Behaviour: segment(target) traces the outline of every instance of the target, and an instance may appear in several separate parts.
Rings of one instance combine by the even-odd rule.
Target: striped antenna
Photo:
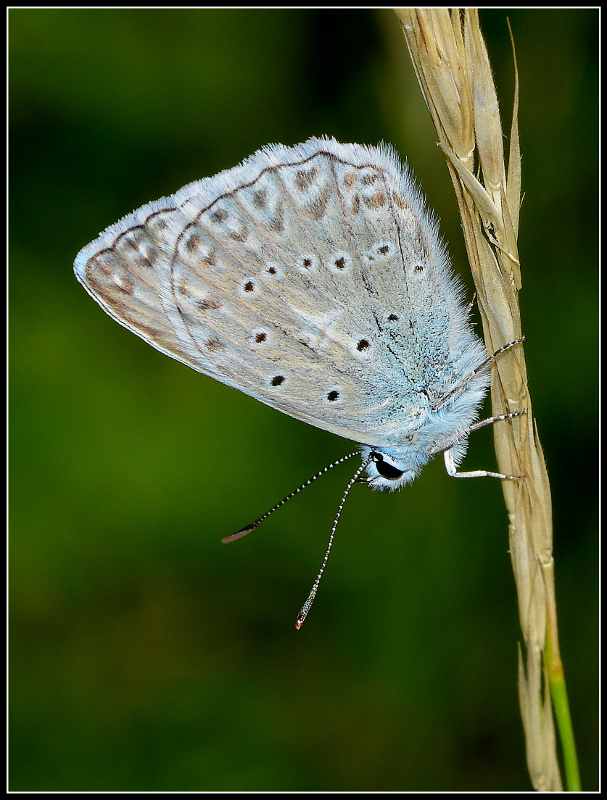
[[[336,529],[338,523],[347,497],[352,487],[362,473],[372,461],[376,460],[376,454],[372,452],[368,459],[363,462],[349,482],[345,490],[338,508],[331,532],[328,546],[319,572],[307,599],[300,611],[295,624],[297,629],[300,629],[307,616],[314,601],[320,581],[327,563],[332,546]]]
[[[334,467],[359,454],[357,450],[335,461],[324,468],[303,484],[289,494],[257,520],[235,533],[223,538],[221,543],[230,543],[239,539],[247,535],[257,528],[263,521],[278,509],[313,482]],[[357,471],[356,476],[360,475],[362,469]]]

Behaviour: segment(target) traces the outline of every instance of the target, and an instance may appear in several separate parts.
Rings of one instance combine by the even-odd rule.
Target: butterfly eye
[[[381,454],[376,453],[375,466],[379,474],[386,479],[396,480],[403,476],[403,471],[390,464],[384,460]]]

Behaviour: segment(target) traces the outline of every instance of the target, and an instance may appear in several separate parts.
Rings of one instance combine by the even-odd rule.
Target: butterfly
[[[457,472],[471,432],[486,424],[519,415],[521,411],[477,422],[479,408],[489,386],[489,366],[499,355],[522,340],[512,341],[489,356],[473,330],[461,287],[454,274],[436,221],[409,171],[390,146],[347,145],[325,136],[290,147],[278,144],[265,146],[236,167],[187,185],[173,195],[144,205],[108,228],[76,255],[74,273],[87,291],[111,317],[163,353],[290,416],[359,443],[362,462],[343,497],[331,536],[328,553],[347,490],[366,471],[366,484],[376,490],[395,490],[411,482],[434,455],[443,452],[451,476],[517,478],[487,471]],[[256,527],[267,515],[224,541],[233,541]]]

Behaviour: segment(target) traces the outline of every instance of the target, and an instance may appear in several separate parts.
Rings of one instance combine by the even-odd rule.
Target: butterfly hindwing
[[[297,147],[268,146],[234,169],[185,187],[174,195],[143,207],[104,232],[78,255],[75,264],[78,279],[111,316],[161,351],[298,419],[365,444],[384,445],[406,434],[407,426],[420,424],[420,393],[439,395],[469,368],[468,363],[482,360],[482,347],[471,333],[437,231],[410,176],[388,148],[370,148],[314,138]],[[461,364],[452,353],[469,353]]]

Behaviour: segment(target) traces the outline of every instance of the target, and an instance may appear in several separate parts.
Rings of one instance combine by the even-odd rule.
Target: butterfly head
[[[410,452],[397,451],[392,449],[364,447],[361,450],[363,461],[370,460],[366,469],[368,477],[366,481],[368,486],[376,490],[385,490],[394,491],[412,482],[427,462],[428,458],[423,450],[416,448]]]

